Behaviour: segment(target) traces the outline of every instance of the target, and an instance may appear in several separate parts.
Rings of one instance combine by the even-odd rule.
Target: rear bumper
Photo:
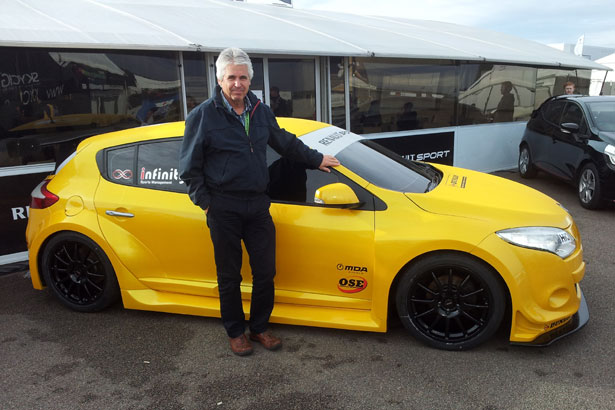
[[[560,339],[573,333],[574,333],[586,325],[589,320],[589,312],[585,298],[581,290],[581,299],[579,309],[566,324],[546,333],[542,334],[531,342],[511,342],[509,343],[515,345],[536,346],[547,346]]]

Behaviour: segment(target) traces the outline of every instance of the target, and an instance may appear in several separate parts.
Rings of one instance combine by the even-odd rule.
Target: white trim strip
[[[21,166],[3,167],[0,168],[0,177],[20,175],[41,173],[46,172],[53,172],[55,169],[55,163],[46,163],[42,164],[26,165]]]
[[[348,146],[353,143],[364,138],[356,134],[354,134],[335,126],[329,126],[300,136],[301,141],[307,145],[323,154],[331,155],[335,155]]]
[[[0,265],[3,265],[18,262],[27,261],[29,258],[28,253],[29,252],[26,251],[22,252],[5,255],[0,255]]]

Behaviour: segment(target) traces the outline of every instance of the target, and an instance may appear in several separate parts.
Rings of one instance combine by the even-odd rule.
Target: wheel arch
[[[470,258],[486,267],[501,285],[505,295],[505,308],[504,319],[501,325],[502,326],[506,323],[510,323],[512,312],[512,299],[509,287],[506,281],[503,277],[491,264],[475,255],[462,251],[452,249],[448,250],[435,250],[427,252],[417,256],[410,260],[400,268],[393,279],[389,288],[387,316],[389,324],[391,319],[397,317],[396,301],[395,301],[398,285],[405,271],[418,262],[426,258],[441,255],[454,254]]]
[[[113,259],[114,255],[111,249],[101,244],[100,238],[93,232],[88,231],[89,235],[81,230],[68,229],[71,227],[65,227],[66,229],[57,230],[46,237],[38,247],[36,257],[36,264],[37,274],[42,285],[47,286],[44,275],[43,275],[41,270],[43,253],[46,247],[51,240],[59,235],[68,234],[76,234],[84,237],[95,243],[105,254],[109,260],[117,278],[117,270]]]
[[[596,168],[598,170],[598,174],[597,177],[601,179],[600,169],[599,165],[590,157],[588,156],[584,156],[584,157],[581,161],[577,167],[573,181],[571,181],[574,186],[578,186],[578,182],[581,175],[581,173],[584,168],[588,163],[592,163]]]

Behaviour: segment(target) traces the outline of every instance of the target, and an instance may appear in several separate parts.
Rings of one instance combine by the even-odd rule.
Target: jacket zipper
[[[246,132],[249,142],[251,154],[252,153],[254,152],[251,138],[249,132],[251,119],[256,109],[260,103],[262,101],[258,100],[254,107],[245,120],[246,122]]]

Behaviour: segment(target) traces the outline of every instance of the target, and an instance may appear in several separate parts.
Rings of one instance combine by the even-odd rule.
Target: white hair
[[[226,69],[229,64],[238,65],[246,65],[248,69],[249,79],[252,80],[254,72],[252,64],[250,59],[247,53],[242,50],[238,48],[229,47],[221,51],[216,61],[216,76],[219,81],[223,81]]]

